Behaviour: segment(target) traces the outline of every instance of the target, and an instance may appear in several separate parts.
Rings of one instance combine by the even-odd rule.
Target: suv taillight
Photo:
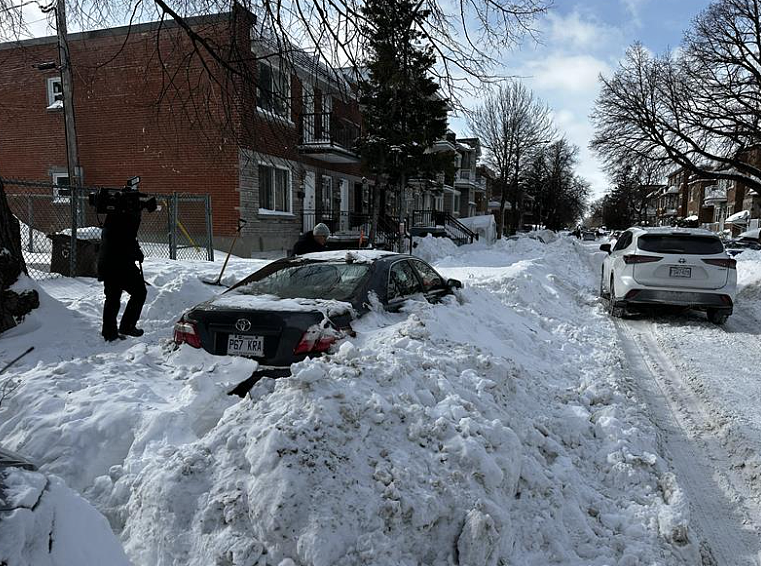
[[[294,354],[320,353],[329,350],[333,344],[348,334],[351,334],[351,329],[344,329],[338,330],[329,326],[324,327],[318,323],[306,329],[299,342],[294,350]]]
[[[632,264],[640,264],[656,262],[660,261],[663,257],[640,255],[633,254],[623,255],[623,260],[627,265]]]
[[[736,260],[732,258],[719,258],[715,259],[703,259],[702,261],[707,264],[730,269],[736,269]]]
[[[201,341],[197,330],[197,326],[195,322],[183,319],[182,317],[174,326],[174,342],[179,345],[185,343],[195,348],[201,348]]]

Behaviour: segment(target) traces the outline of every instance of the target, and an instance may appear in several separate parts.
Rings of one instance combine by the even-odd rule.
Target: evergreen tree
[[[426,43],[420,30],[430,12],[411,0],[367,0],[362,11],[366,19],[365,30],[368,41],[367,73],[360,85],[360,103],[363,113],[364,134],[357,144],[366,169],[377,175],[380,186],[376,185],[376,212],[379,191],[392,187],[404,187],[407,179],[414,178],[435,179],[436,175],[452,167],[453,155],[427,152],[434,142],[445,137],[447,126],[447,101],[439,94],[439,86],[432,77],[431,70],[436,61],[432,47]]]

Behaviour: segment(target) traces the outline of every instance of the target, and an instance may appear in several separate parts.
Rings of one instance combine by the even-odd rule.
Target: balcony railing
[[[301,115],[300,126],[300,142],[302,146],[333,146],[347,150],[352,152],[360,133],[360,127],[347,119],[337,117],[334,113],[328,113],[307,113]]]
[[[327,210],[305,210],[303,214],[304,220],[304,231],[312,230],[316,224],[321,223],[326,224],[333,234],[354,234],[358,235],[363,231],[366,237],[370,233],[371,220],[371,216],[367,214],[343,211]]]

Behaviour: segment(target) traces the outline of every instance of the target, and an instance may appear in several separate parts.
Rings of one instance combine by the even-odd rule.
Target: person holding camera
[[[103,311],[102,336],[107,341],[125,339],[125,335],[138,337],[143,335],[143,331],[137,325],[147,294],[146,286],[142,272],[142,267],[138,268],[136,262],[142,263],[144,256],[137,239],[137,235],[141,220],[141,212],[139,207],[135,210],[123,210],[108,212],[102,228],[102,235],[98,261],[98,280],[104,283],[105,302]],[[121,295],[125,290],[130,297],[121,319],[117,328],[117,318],[120,307]]]

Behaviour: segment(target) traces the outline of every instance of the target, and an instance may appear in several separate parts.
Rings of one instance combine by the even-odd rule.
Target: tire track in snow
[[[714,415],[691,391],[681,378],[679,372],[657,344],[650,321],[616,321],[619,337],[631,371],[640,387],[660,434],[660,443],[691,503],[693,526],[701,535],[704,566],[759,566],[761,545],[759,538],[761,531],[754,517],[761,517],[761,509],[754,503],[753,492],[742,477],[732,471],[733,458],[723,447],[721,432]]]

